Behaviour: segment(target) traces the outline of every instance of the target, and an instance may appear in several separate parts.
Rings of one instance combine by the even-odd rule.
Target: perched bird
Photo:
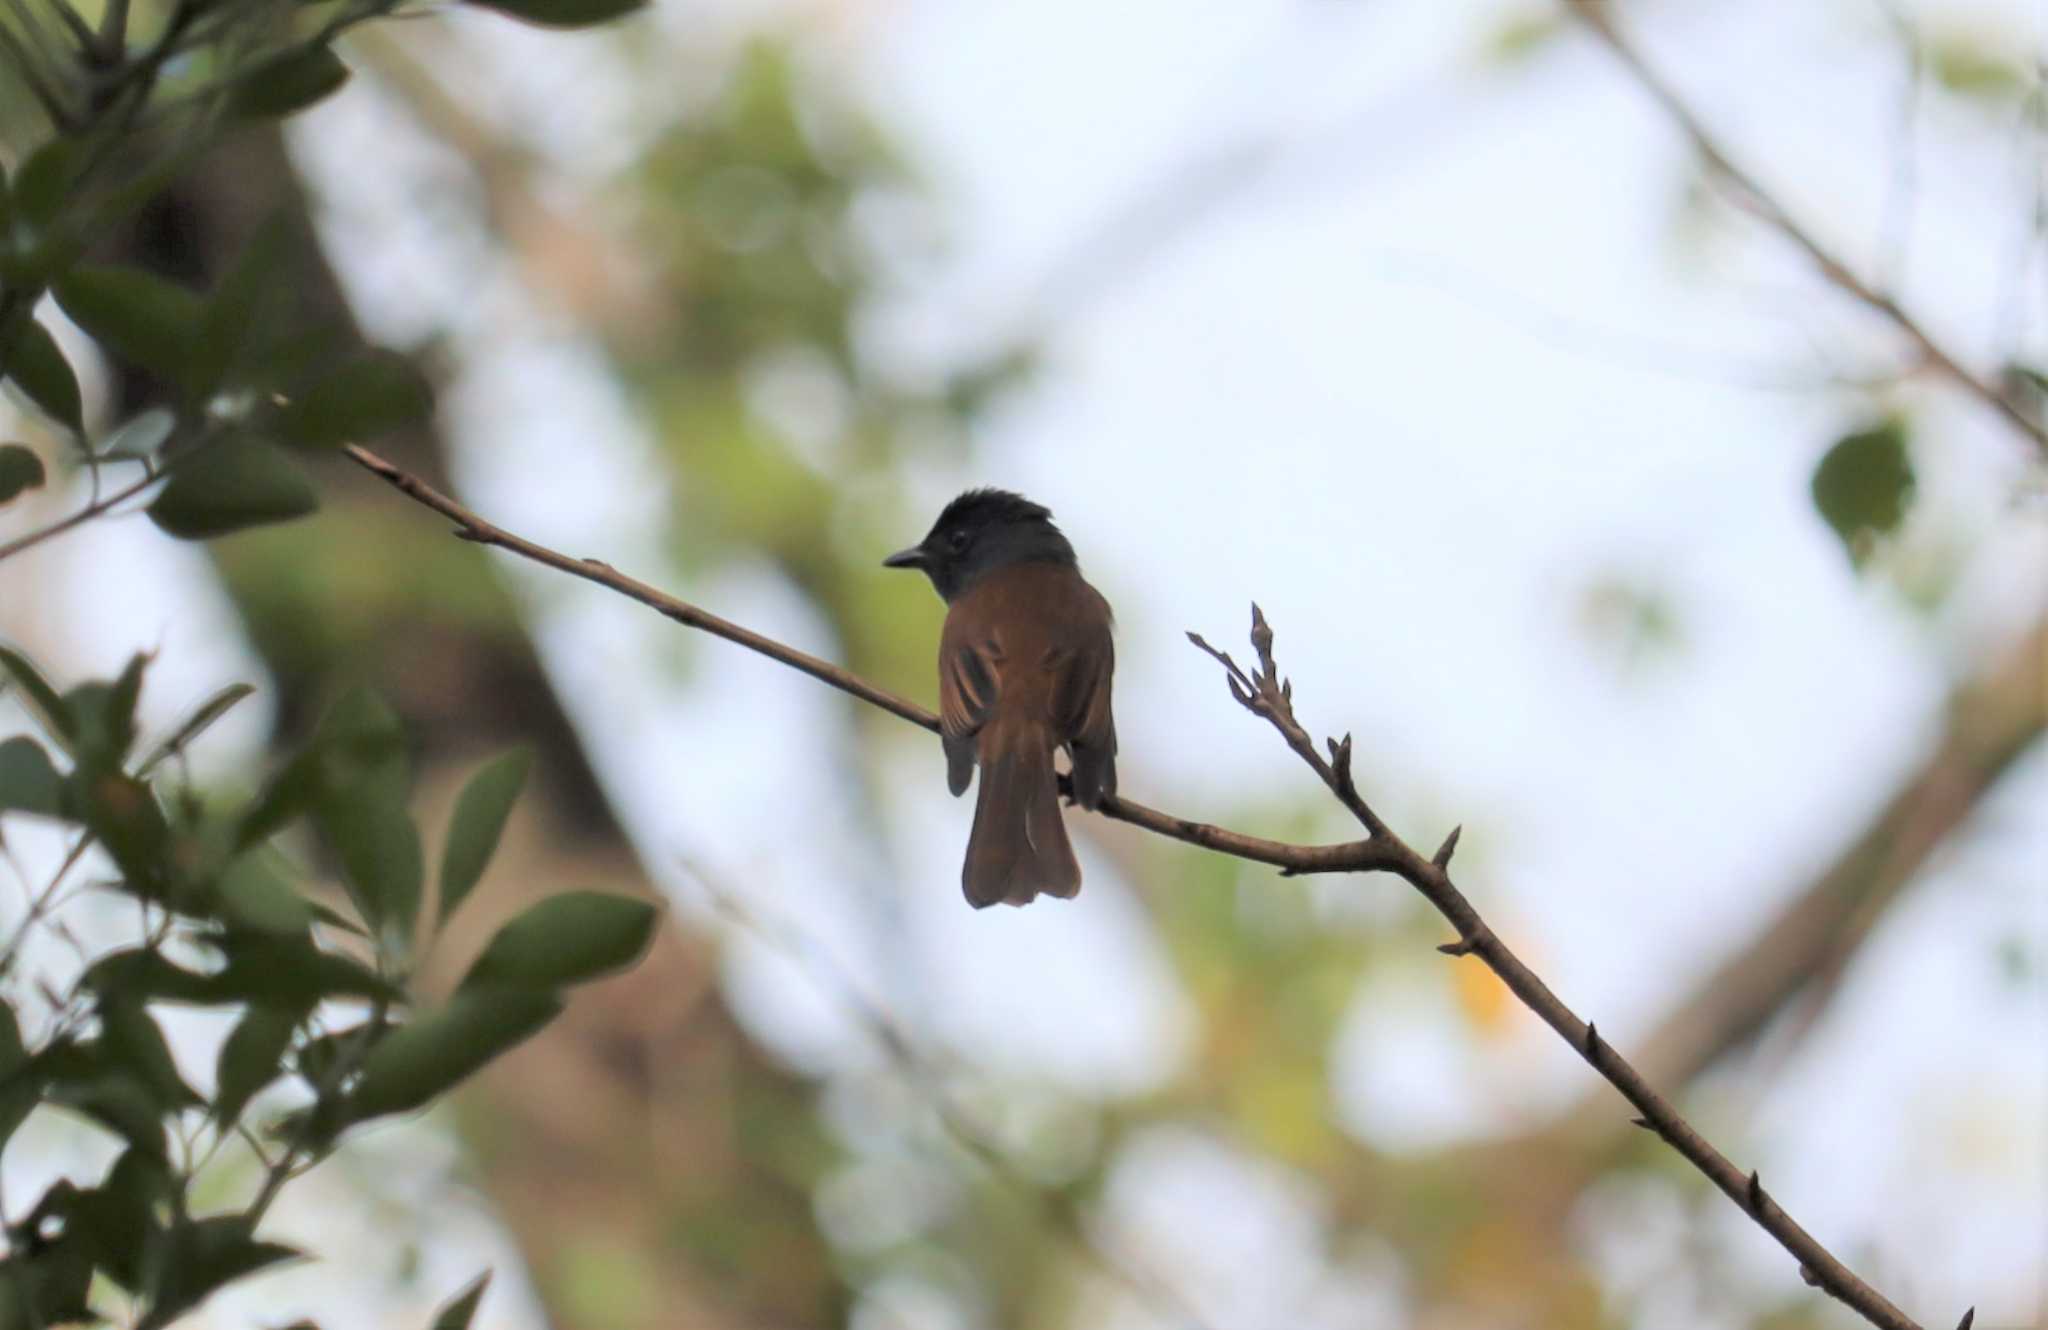
[[[948,606],[939,652],[942,739],[951,793],[962,794],[977,763],[982,776],[961,880],[967,900],[978,909],[999,902],[1023,906],[1042,893],[1071,898],[1080,890],[1080,871],[1058,807],[1054,752],[1064,746],[1071,762],[1074,799],[1092,811],[1115,792],[1116,739],[1111,704],[1113,615],[1105,599],[1082,578],[1074,551],[1046,508],[1008,491],[975,488],[948,504],[922,543],[887,557],[886,567],[922,569]]]

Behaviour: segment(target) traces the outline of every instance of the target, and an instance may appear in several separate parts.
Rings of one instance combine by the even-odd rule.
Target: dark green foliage
[[[279,435],[286,441],[310,448],[336,447],[349,442],[366,441],[424,420],[432,411],[432,391],[417,369],[403,357],[385,352],[368,352],[342,365],[285,408],[278,421]]]
[[[338,91],[350,75],[347,67],[328,47],[316,45],[283,52],[264,61],[241,75],[229,92],[227,107],[229,116],[245,118],[283,117],[305,108]]]
[[[45,414],[77,433],[83,433],[81,394],[75,373],[52,335],[37,320],[25,319],[18,325],[5,359],[6,374]]]
[[[169,534],[188,539],[207,539],[255,526],[302,517],[317,508],[317,495],[298,467],[279,449],[258,439],[243,437],[214,442],[181,464],[148,510],[151,520]]]
[[[1907,427],[1894,417],[1869,428],[1850,433],[1833,445],[1816,468],[1811,485],[1814,504],[1859,565],[1867,558],[1876,541],[1894,532],[1901,524],[1913,499],[1915,480],[1908,449]]]
[[[53,284],[58,302],[74,322],[120,356],[176,385],[184,386],[191,370],[195,330],[201,326],[204,306],[200,297],[185,287],[135,268],[95,266],[76,268]]]
[[[500,929],[461,982],[465,991],[503,986],[542,988],[583,982],[631,964],[647,946],[659,917],[657,907],[650,901],[615,895],[578,891],[552,896],[527,910]]]
[[[504,754],[484,766],[468,781],[458,800],[443,850],[439,878],[439,916],[444,922],[477,883],[496,848],[512,806],[531,767],[531,753],[523,749]]]
[[[298,1254],[257,1234],[269,1198],[290,1172],[320,1159],[353,1124],[424,1108],[547,1024],[564,1006],[558,989],[627,963],[645,947],[657,914],[648,903],[579,892],[543,901],[504,929],[448,1003],[416,1011],[406,990],[420,900],[420,851],[409,813],[405,736],[388,705],[364,690],[342,697],[275,781],[240,806],[211,810],[165,782],[179,764],[164,762],[249,691],[238,685],[207,698],[164,740],[138,759],[135,716],[149,658],[137,655],[118,677],[58,690],[20,653],[0,648],[0,676],[25,701],[64,761],[28,735],[0,742],[0,811],[55,818],[104,851],[115,872],[96,887],[136,897],[155,924],[136,941],[92,957],[68,993],[44,990],[57,1019],[38,1023],[38,1047],[26,1045],[17,1011],[29,997],[12,962],[21,938],[7,939],[0,967],[0,1146],[38,1106],[73,1113],[119,1139],[126,1148],[98,1184],[56,1183],[16,1231],[48,1233],[0,1262],[0,1329],[87,1317],[95,1272],[136,1299],[140,1325],[165,1325],[222,1286]],[[260,1198],[238,1212],[192,1214],[189,1199],[192,1132],[237,1140],[271,1084],[295,1079],[313,1103],[275,1125]],[[485,766],[459,809],[452,882],[473,882],[487,860],[530,760],[516,752]],[[157,1013],[165,1005],[229,1008],[237,1017],[216,1051],[212,1096],[200,1096],[175,1062]],[[316,822],[331,843],[365,926],[306,896],[300,872],[267,838],[301,820]],[[480,1280],[443,1308],[436,1325],[466,1326],[483,1294]],[[359,1018],[337,1022],[333,1002],[354,1006]]]
[[[540,26],[566,28],[590,26],[625,16],[643,7],[647,0],[471,0],[476,4]]]

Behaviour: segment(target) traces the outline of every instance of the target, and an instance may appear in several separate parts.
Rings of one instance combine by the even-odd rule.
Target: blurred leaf
[[[231,437],[214,442],[184,458],[148,510],[151,519],[168,534],[187,539],[207,539],[259,525],[290,520],[313,512],[318,505],[315,492],[298,468],[279,448],[249,437]]]
[[[285,1072],[284,1057],[304,1010],[252,1004],[221,1046],[218,1056],[212,1116],[221,1125],[233,1124],[256,1092]]]
[[[630,965],[647,949],[660,913],[653,902],[624,896],[580,891],[555,895],[529,908],[499,930],[461,982],[461,990],[498,986],[538,989],[582,982]]]
[[[180,1075],[158,1024],[140,1001],[118,996],[103,997],[97,1008],[102,1031],[100,1044],[105,1053],[138,1076],[164,1111],[173,1111],[202,1102]]]
[[[42,487],[46,479],[46,473],[40,457],[25,445],[8,443],[0,445],[0,504],[7,504],[27,491]]]
[[[21,322],[6,364],[8,377],[46,414],[76,434],[83,434],[81,392],[74,372],[55,339],[41,323],[31,318]]]
[[[549,27],[580,27],[602,23],[631,13],[644,6],[645,0],[472,0],[479,5],[537,25]]]
[[[1556,9],[1516,10],[1501,17],[1486,37],[1484,47],[1486,56],[1497,64],[1510,65],[1521,63],[1552,43],[1565,28],[1565,15]]]
[[[252,695],[256,689],[245,683],[236,683],[223,688],[202,703],[176,730],[153,749],[138,768],[138,774],[145,775],[168,757],[185,749],[201,734],[242,700]]]
[[[27,491],[42,487],[46,479],[45,468],[39,456],[25,445],[8,443],[0,445],[0,504],[7,504]]]
[[[161,448],[176,426],[176,415],[167,408],[158,406],[140,412],[104,438],[97,455],[104,460],[131,460],[153,465],[158,461]]]
[[[62,1240],[37,1250],[15,1252],[0,1262],[0,1330],[39,1330],[73,1322],[93,1320],[86,1300],[92,1274],[92,1261],[78,1242]]]
[[[204,308],[201,298],[184,287],[135,267],[79,266],[59,278],[53,288],[56,299],[70,317],[96,339],[125,358],[183,387],[188,382],[195,336],[202,323]]]
[[[419,835],[406,807],[406,791],[401,774],[398,780],[388,775],[366,777],[322,796],[316,807],[316,822],[342,863],[352,902],[374,930],[388,930],[409,939],[420,903],[423,874],[423,854]]]
[[[95,960],[82,975],[80,985],[96,993],[133,1002],[162,1000],[207,1005],[235,1000],[223,993],[216,976],[203,975],[177,965],[153,947],[133,947],[112,951]]]
[[[49,737],[70,753],[72,729],[71,721],[58,694],[27,658],[8,648],[0,647],[0,673],[19,689],[31,714]]]
[[[492,1272],[487,1270],[478,1276],[462,1291],[437,1311],[431,1330],[467,1330],[491,1280]]]
[[[98,837],[124,875],[123,887],[131,893],[149,900],[167,900],[173,880],[173,866],[166,852],[170,838],[169,825],[161,807],[147,784],[115,771],[94,773],[81,768],[65,784],[71,810]]]
[[[279,417],[278,430],[285,440],[308,448],[332,448],[348,443],[371,440],[427,419],[433,408],[432,389],[412,362],[392,352],[370,351],[343,365],[287,406]]]
[[[356,1121],[416,1109],[445,1092],[541,1029],[563,1009],[556,994],[518,989],[475,989],[458,993],[446,1007],[425,1014],[390,1034],[370,1052],[348,1106],[349,1120]]]
[[[1996,37],[1986,34],[1954,30],[1935,35],[1924,44],[1923,57],[1930,72],[1941,86],[1960,97],[1991,102],[2011,102],[2023,95],[2029,86],[2028,68],[2013,52],[2024,49],[2024,44],[2014,39]]]
[[[1810,488],[1817,509],[1843,542],[1854,562],[1861,566],[1873,541],[1893,532],[1901,524],[1913,497],[1915,481],[1907,446],[1907,429],[1903,421],[1894,418],[1844,437],[1825,454],[1814,474]]]
[[[220,875],[215,887],[219,909],[237,925],[257,932],[295,936],[304,934],[313,920],[311,905],[276,866],[273,853],[260,845],[237,856]]]
[[[60,1046],[37,1056],[38,1071],[48,1079],[45,1101],[77,1110],[151,1156],[164,1158],[165,1138],[162,1116],[165,1105],[146,1080],[137,1072],[108,1057],[100,1047],[89,1045]]]
[[[0,1151],[4,1151],[5,1145],[39,1100],[43,1082],[24,1048],[15,1009],[10,1002],[0,999]]]
[[[227,100],[226,114],[234,118],[283,117],[310,106],[338,90],[350,75],[348,67],[324,44],[288,51],[267,59],[246,72],[236,76]]]
[[[351,958],[319,947],[309,938],[256,934],[238,934],[219,939],[217,943],[228,956],[228,964],[213,978],[214,990],[224,998],[280,1007],[305,1006],[331,998],[352,997],[391,1000],[400,997],[393,985]]]
[[[478,771],[465,785],[453,814],[441,861],[439,916],[444,922],[478,882],[496,847],[512,807],[531,767],[531,751],[520,749],[498,756]]]
[[[164,1324],[195,1306],[224,1285],[282,1261],[300,1258],[301,1253],[290,1247],[253,1238],[248,1220],[238,1215],[224,1215],[180,1224],[171,1231],[171,1251],[163,1267],[163,1278],[153,1310],[153,1323]]]
[[[267,341],[271,320],[269,316],[287,292],[287,275],[281,266],[288,233],[280,216],[274,215],[260,226],[206,304],[204,323],[195,355],[194,380],[216,391],[229,379],[246,353]]]
[[[273,778],[243,818],[238,842],[245,846],[259,842],[310,809],[323,797],[371,777],[394,784],[406,782],[405,735],[395,712],[370,689],[356,688],[347,693],[323,716],[310,743]]]
[[[101,1267],[125,1288],[136,1292],[143,1287],[151,1257],[157,1256],[163,1238],[158,1230],[157,1209],[173,1200],[177,1188],[164,1161],[134,1147],[124,1151],[98,1186],[75,1196],[67,1211],[67,1232],[75,1231]]]
[[[0,811],[19,811],[53,817],[59,816],[62,780],[40,745],[27,736],[18,736],[0,743]]]
[[[72,753],[82,771],[111,772],[119,770],[133,745],[136,731],[135,713],[149,656],[141,653],[132,656],[121,674],[111,685],[94,681],[74,686],[63,695],[62,704],[71,724]]]
[[[57,217],[94,146],[77,138],[60,136],[41,144],[23,163],[15,178],[13,196],[16,215],[39,232]]]

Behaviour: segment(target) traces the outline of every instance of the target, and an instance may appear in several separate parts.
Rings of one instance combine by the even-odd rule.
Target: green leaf
[[[26,657],[8,648],[0,647],[0,672],[19,689],[31,714],[49,737],[71,754],[72,723],[57,692]]]
[[[58,279],[53,288],[59,304],[80,327],[125,358],[181,386],[186,386],[192,362],[192,349],[204,315],[202,299],[184,287],[137,268],[80,265]]]
[[[0,444],[0,504],[8,503],[27,491],[42,487],[46,479],[45,468],[39,456],[23,444]]]
[[[67,808],[99,838],[124,875],[124,890],[148,900],[166,900],[170,897],[174,866],[167,853],[171,833],[163,809],[147,785],[118,771],[93,772],[83,768],[73,772],[66,785]]]
[[[305,934],[313,919],[311,905],[277,867],[276,857],[267,847],[258,846],[238,855],[224,870],[215,885],[216,900],[221,913],[238,926],[258,932],[292,936]]]
[[[194,1307],[224,1285],[283,1261],[301,1258],[302,1253],[290,1247],[253,1238],[249,1221],[241,1215],[223,1215],[179,1224],[170,1231],[171,1249],[164,1264],[151,1324],[165,1324]]]
[[[258,228],[208,302],[199,347],[195,353],[194,378],[209,391],[217,391],[252,351],[269,341],[273,314],[280,309],[291,288],[283,263],[288,233],[280,215],[273,215]]]
[[[287,406],[279,417],[278,428],[283,439],[307,448],[334,448],[350,442],[370,440],[427,419],[433,408],[433,394],[426,380],[409,360],[392,352],[370,351],[343,365]]]
[[[60,817],[62,780],[40,745],[27,736],[18,736],[0,743],[0,811],[26,812],[51,817]]]
[[[24,162],[14,181],[15,212],[35,232],[41,232],[57,217],[91,153],[91,145],[79,139],[59,136],[41,145]]]
[[[63,1240],[34,1251],[18,1251],[0,1262],[0,1330],[43,1330],[47,1327],[94,1320],[86,1300],[94,1265],[82,1242]]]
[[[430,1330],[467,1330],[491,1280],[492,1272],[487,1270],[478,1276],[455,1297],[438,1309]]]
[[[236,934],[217,940],[229,959],[224,969],[212,978],[215,993],[226,999],[279,1007],[308,1006],[332,998],[351,997],[394,1000],[400,996],[392,984],[346,956],[320,948],[308,938],[257,934]]]
[[[480,769],[464,786],[452,818],[441,861],[439,917],[445,921],[475,886],[494,852],[510,812],[531,767],[532,754],[520,748],[497,757]]]
[[[112,951],[91,964],[80,979],[82,986],[97,994],[133,1002],[168,1001],[205,1005],[235,1001],[223,993],[217,977],[199,974],[175,964],[152,947],[134,947]]]
[[[163,1112],[173,1111],[203,1102],[183,1080],[156,1021],[141,1002],[118,997],[103,997],[97,1006],[102,1031],[100,1043],[106,1056],[132,1073],[151,1093]]]
[[[423,857],[419,835],[406,807],[403,783],[385,778],[360,780],[324,796],[316,807],[316,822],[341,861],[352,901],[373,928],[392,930],[400,938],[410,937],[420,903],[423,872]]]
[[[481,6],[533,24],[546,27],[583,27],[606,22],[634,12],[644,5],[645,0],[472,0]]]
[[[304,1014],[304,1010],[252,1005],[223,1043],[218,1055],[212,1117],[222,1125],[235,1123],[255,1093],[285,1072],[284,1058],[293,1035]]]
[[[341,87],[351,73],[345,64],[326,46],[312,46],[282,53],[267,59],[236,77],[227,101],[226,113],[234,118],[283,117],[318,102]]]
[[[99,1266],[130,1291],[141,1290],[151,1258],[159,1259],[164,1239],[157,1222],[158,1207],[173,1204],[177,1188],[164,1161],[134,1147],[124,1151],[98,1186],[73,1197],[67,1212],[67,1232],[76,1232]]]
[[[10,1002],[0,999],[0,1151],[39,1101],[43,1083],[24,1047],[15,1010]]]
[[[132,657],[119,678],[110,685],[96,681],[77,685],[63,695],[63,706],[71,722],[72,752],[82,769],[104,772],[115,771],[122,765],[135,738],[135,712],[145,671],[151,658],[140,653]]]
[[[153,1087],[137,1071],[108,1056],[98,1045],[89,1045],[59,1045],[38,1055],[36,1072],[47,1079],[46,1101],[84,1114],[148,1154],[162,1158],[166,1147],[162,1115],[164,1106]]]
[[[154,748],[138,768],[138,775],[146,775],[168,757],[183,750],[238,703],[255,692],[254,686],[244,683],[235,683],[220,690],[205,701],[171,734]]]
[[[41,411],[76,434],[83,434],[82,397],[75,373],[52,334],[38,321],[26,318],[20,324],[6,364],[6,373]]]
[[[648,946],[658,919],[658,907],[649,901],[618,895],[578,891],[553,896],[528,909],[498,931],[461,983],[461,989],[510,986],[525,989],[539,989],[583,982],[632,964]]]
[[[176,414],[165,407],[151,407],[133,417],[103,439],[97,454],[102,460],[135,461],[152,465],[156,463],[163,444],[176,426]]]
[[[1855,563],[1861,566],[1876,541],[1896,530],[1903,520],[1915,492],[1915,479],[1908,450],[1907,426],[1895,417],[1842,438],[1825,454],[1812,477],[1811,492],[1817,509],[1839,537]]]
[[[562,1010],[562,1001],[552,992],[481,989],[458,993],[445,1008],[425,1014],[390,1034],[370,1052],[348,1106],[348,1120],[355,1121],[416,1109],[442,1094],[541,1029]]]
[[[255,526],[291,520],[313,512],[317,506],[317,495],[298,468],[280,449],[250,437],[232,437],[215,442],[183,460],[148,510],[151,519],[168,534],[187,539],[207,539]]]

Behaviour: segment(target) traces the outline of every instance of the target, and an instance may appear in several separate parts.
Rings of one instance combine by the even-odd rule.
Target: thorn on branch
[[[1601,1059],[1602,1043],[1598,1034],[1596,1023],[1589,1022],[1586,1027],[1585,1044],[1585,1053],[1588,1059],[1597,1066]]]
[[[1453,828],[1432,858],[1432,864],[1440,871],[1446,870],[1454,853],[1462,832],[1462,823]],[[1347,750],[1349,741],[1347,736]]]
[[[1235,700],[1245,707],[1256,709],[1252,695],[1239,683],[1234,675],[1227,678],[1228,685]]]
[[[1801,1263],[1799,1267],[1799,1273],[1802,1281],[1811,1287],[1821,1287],[1822,1283],[1818,1274],[1808,1265]]]
[[[1647,1118],[1638,1116],[1630,1119],[1631,1125],[1639,1128],[1657,1133],[1661,1135],[1661,1131]]]
[[[1958,1325],[1957,1330],[1971,1330],[1974,1320],[1974,1305],[1965,1312]]]
[[[1762,1210],[1764,1201],[1764,1195],[1758,1172],[1753,1170],[1749,1176],[1746,1194],[1747,1203],[1752,1212],[1760,1214]]]
[[[1439,945],[1436,949],[1441,953],[1448,956],[1457,957],[1472,954],[1476,946],[1474,938],[1466,937],[1456,941]]]

